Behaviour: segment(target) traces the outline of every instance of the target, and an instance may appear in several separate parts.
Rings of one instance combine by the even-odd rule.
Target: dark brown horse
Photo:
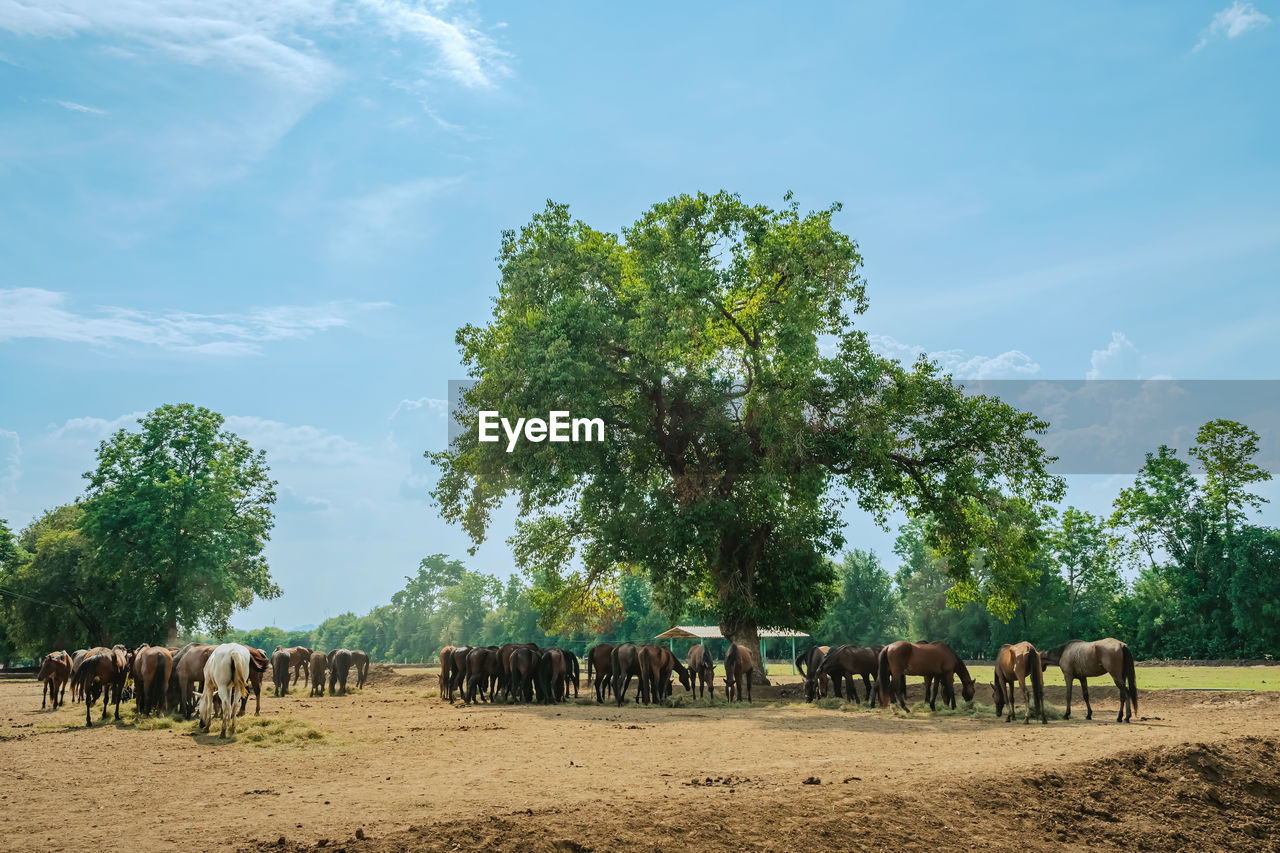
[[[451,659],[449,697],[451,702],[455,691],[465,693],[467,673],[467,659],[472,647],[466,646],[455,646],[450,653]]]
[[[75,676],[80,665],[89,651],[86,649],[80,649],[72,653],[72,665],[70,678],[71,684],[71,702],[83,701],[83,696],[78,689]]]
[[[586,655],[587,663],[587,685],[591,687],[594,673],[595,688],[597,703],[603,704],[604,696],[611,691],[612,677],[612,656],[614,645],[607,643],[601,643],[589,648]]]
[[[570,649],[563,649],[565,660],[564,693],[567,699],[569,686],[572,685],[574,698],[577,699],[579,694],[580,678],[580,665],[577,657]]]
[[[640,649],[641,689],[642,699],[645,704],[659,704],[670,696],[673,671],[677,673],[686,692],[692,689],[689,670],[674,655],[668,648],[653,644],[647,644]]]
[[[849,699],[860,704],[856,685],[855,677],[861,677],[868,703],[874,705],[872,694],[872,679],[877,678],[879,656],[882,646],[863,646],[843,645],[830,650],[818,667],[818,675],[830,678],[836,696],[843,699]]]
[[[517,701],[528,703],[533,701],[534,695],[534,684],[537,677],[541,656],[540,651],[535,648],[529,648],[525,646],[519,646],[513,650],[509,660],[509,683],[512,695]]]
[[[754,664],[750,655],[750,651],[746,646],[734,643],[730,645],[725,658],[725,680],[727,698],[727,702],[741,701],[744,685],[748,702],[752,702],[751,682],[754,671]]]
[[[370,657],[365,651],[357,649],[351,651],[352,665],[356,673],[357,679],[357,689],[362,689],[367,680],[370,663]]]
[[[86,727],[91,726],[91,710],[99,694],[103,695],[103,706],[102,719],[106,719],[108,702],[114,701],[114,720],[120,720],[119,705],[124,685],[129,669],[126,650],[120,646],[111,648],[97,647],[88,651],[76,673],[75,679],[85,699],[86,709]]]
[[[252,692],[255,697],[255,716],[260,716],[260,705],[261,687],[265,671],[269,665],[269,660],[264,650],[251,647],[247,647],[250,655],[249,669],[247,685],[248,689],[241,697],[241,702],[238,716],[244,716],[247,706],[248,693]]]
[[[42,658],[37,678],[42,684],[42,709],[46,708],[46,701],[52,699],[52,710],[56,710],[65,698],[66,685],[71,676],[72,664],[72,658],[66,651],[54,651]]]
[[[329,662],[328,656],[322,652],[316,651],[311,654],[307,665],[311,681],[310,697],[324,696],[327,670]]]
[[[796,657],[794,662],[797,670],[804,679],[806,702],[812,702],[816,699],[825,697],[830,680],[817,671],[830,650],[831,646],[812,646]]]
[[[882,705],[898,704],[904,710],[908,710],[906,703],[906,675],[922,676],[926,678],[926,695],[932,711],[937,709],[929,689],[931,682],[936,679],[940,681],[944,692],[944,703],[954,709],[956,705],[954,693],[954,678],[958,676],[961,681],[964,701],[972,701],[976,686],[964,663],[949,645],[940,642],[920,643],[900,641],[885,646],[880,653],[878,669],[879,689]]]
[[[565,687],[568,670],[568,659],[564,651],[558,648],[548,648],[541,651],[536,682],[539,702],[543,704],[560,703],[565,697]]]
[[[1067,686],[1067,704],[1064,719],[1070,718],[1071,697],[1073,681],[1079,679],[1087,711],[1086,719],[1092,719],[1092,710],[1089,700],[1087,678],[1109,674],[1120,693],[1121,704],[1116,722],[1129,722],[1132,714],[1137,712],[1137,693],[1134,660],[1127,644],[1111,637],[1092,642],[1072,641],[1041,654],[1042,666],[1057,664],[1060,668]]]
[[[290,680],[291,658],[289,651],[281,647],[277,647],[271,657],[272,680],[276,697],[287,695]]]
[[[468,650],[466,662],[466,689],[463,696],[465,704],[473,704],[478,693],[482,701],[490,702],[492,689],[501,673],[500,649],[496,647],[474,647]]]
[[[353,661],[351,650],[341,648],[330,652],[328,656],[329,666],[328,695],[334,697],[336,690],[339,695],[345,696],[347,692],[347,680]]]
[[[1033,715],[1032,698],[1042,724],[1047,723],[1043,692],[1043,667],[1039,653],[1030,642],[1022,642],[1017,644],[1005,644],[998,653],[994,665],[995,680],[992,686],[997,718],[1001,715],[1007,700],[1008,712],[1005,722],[1012,722],[1016,715],[1014,692],[1014,682],[1018,681],[1027,710],[1025,723],[1030,723]],[[1026,681],[1029,676],[1032,684],[1031,693],[1029,698]]]
[[[168,685],[173,669],[173,655],[167,648],[144,645],[135,650],[132,671],[135,688],[136,707],[138,714],[149,715],[158,709],[163,713],[168,711]]]
[[[697,696],[710,695],[714,700],[714,676],[715,662],[709,650],[702,644],[697,644],[689,650],[687,667],[690,673],[691,680],[697,690]]]
[[[512,656],[516,650],[521,648],[532,651],[537,651],[537,645],[533,643],[510,643],[502,645],[499,652],[502,671],[499,683],[505,701],[511,702],[517,694],[519,686],[516,679],[512,677],[511,662]]]
[[[612,686],[618,707],[624,703],[626,692],[633,677],[642,679],[642,672],[640,664],[639,648],[632,643],[624,643],[613,648],[611,669],[612,673]]]

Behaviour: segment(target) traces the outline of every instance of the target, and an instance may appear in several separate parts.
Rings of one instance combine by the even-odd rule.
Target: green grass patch
[[[1144,690],[1179,689],[1250,689],[1258,691],[1280,691],[1280,666],[1237,667],[1233,666],[1137,666],[1135,673],[1138,688]],[[974,666],[969,668],[971,676],[982,685],[989,685],[994,679],[992,666]],[[1051,666],[1044,672],[1044,682],[1047,687],[1066,686],[1059,667]],[[1088,680],[1091,686],[1115,686],[1110,677],[1106,675]]]

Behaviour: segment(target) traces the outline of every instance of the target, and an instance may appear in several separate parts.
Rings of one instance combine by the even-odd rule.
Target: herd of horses
[[[73,654],[58,650],[42,657],[36,679],[42,683],[42,709],[51,703],[53,710],[65,703],[68,686],[72,702],[83,701],[86,709],[85,726],[92,726],[92,708],[101,697],[103,721],[114,702],[114,720],[120,720],[119,703],[128,698],[131,689],[138,713],[144,716],[176,709],[186,720],[198,714],[202,730],[209,730],[213,713],[219,713],[222,723],[221,737],[235,730],[235,717],[245,714],[250,692],[255,698],[255,717],[260,713],[262,676],[270,665],[276,696],[286,695],[291,681],[296,682],[300,674],[312,687],[311,696],[323,695],[327,675],[329,695],[346,694],[348,676],[354,669],[358,689],[363,687],[368,676],[369,656],[361,650],[336,649],[327,654],[302,647],[277,647],[269,658],[266,651],[234,643],[214,644],[189,643],[180,650],[144,644],[133,649],[121,645],[78,650]]]
[[[245,711],[250,692],[255,697],[255,716],[260,713],[262,676],[270,666],[276,696],[287,695],[291,683],[309,685],[314,696],[346,694],[348,676],[354,671],[358,690],[368,677],[369,655],[360,650],[337,649],[326,653],[303,647],[277,647],[269,657],[263,650],[232,643],[216,645],[192,643],[177,650],[144,644],[132,650],[121,645],[51,653],[41,658],[38,678],[43,684],[41,707],[63,705],[69,685],[72,700],[85,702],[85,726],[92,726],[92,708],[100,697],[104,721],[112,701],[119,721],[119,706],[131,682],[139,714],[167,713],[174,707],[187,719],[198,713],[203,730],[209,731],[213,713],[220,713],[223,737]],[[924,677],[924,698],[934,711],[940,694],[945,707],[956,708],[955,681],[959,680],[964,701],[973,701],[977,686],[963,660],[945,642],[897,642],[882,646],[813,646],[796,658],[807,702],[833,695],[860,704],[857,680],[868,703],[907,709],[906,676]],[[497,701],[552,704],[579,697],[580,659],[568,649],[511,643],[500,646],[448,646],[440,652],[439,693],[449,703],[457,695],[467,704]],[[1050,664],[1060,667],[1068,689],[1064,718],[1070,718],[1073,683],[1079,679],[1088,719],[1092,718],[1087,679],[1109,674],[1119,691],[1121,704],[1116,721],[1128,722],[1138,708],[1133,656],[1124,642],[1108,638],[1092,642],[1074,641],[1041,653],[1029,641],[1003,646],[994,663],[995,677],[991,690],[997,716],[1015,720],[1018,685],[1028,724],[1034,716],[1046,723],[1042,673]],[[714,699],[716,659],[705,645],[693,645],[683,661],[664,646],[601,643],[586,651],[587,688],[594,686],[597,704],[610,698],[621,707],[634,680],[637,686],[634,701],[657,705],[671,698],[676,677],[686,692]],[[748,647],[731,642],[723,659],[725,696],[728,702],[752,701],[753,661]]]
[[[924,699],[934,711],[940,694],[945,707],[956,708],[955,681],[959,679],[963,701],[973,701],[978,687],[960,656],[946,643],[898,641],[884,646],[813,646],[796,658],[796,668],[803,677],[806,702],[830,695],[862,704],[856,681],[861,680],[866,702],[908,710],[906,676],[924,677]],[[580,660],[570,650],[511,643],[500,646],[448,646],[440,652],[439,696],[445,701],[497,701],[550,704],[579,696]],[[1138,707],[1133,657],[1125,643],[1109,638],[1092,642],[1074,641],[1041,653],[1029,642],[1004,645],[994,661],[995,679],[990,686],[997,716],[1014,721],[1019,687],[1028,723],[1035,717],[1046,723],[1042,672],[1050,665],[1059,665],[1067,685],[1067,707],[1063,718],[1070,718],[1073,683],[1079,679],[1089,719],[1093,718],[1086,679],[1110,674],[1121,695],[1121,707],[1116,720],[1128,722]],[[715,659],[706,645],[693,645],[683,662],[664,646],[601,643],[586,651],[587,687],[594,685],[597,704],[611,698],[621,707],[634,680],[637,684],[634,701],[654,705],[670,698],[677,676],[686,693],[714,698]],[[724,658],[726,700],[751,702],[754,665],[748,647],[731,642]]]

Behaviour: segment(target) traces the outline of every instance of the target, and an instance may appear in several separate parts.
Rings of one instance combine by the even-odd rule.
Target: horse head
[[[976,690],[976,682],[970,681],[962,684],[962,696],[966,702],[972,702],[974,698]]]
[[[1003,693],[999,685],[993,682],[990,686],[992,692],[992,696],[996,711],[996,716],[999,717],[1002,713],[1004,705],[1004,698]]]
[[[693,689],[693,681],[690,670],[686,670],[678,673],[681,684],[687,692]]]

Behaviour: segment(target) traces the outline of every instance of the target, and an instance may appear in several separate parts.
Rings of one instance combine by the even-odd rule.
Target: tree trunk
[[[166,644],[170,648],[176,648],[178,637],[178,626],[175,618],[171,618],[168,622]]]

